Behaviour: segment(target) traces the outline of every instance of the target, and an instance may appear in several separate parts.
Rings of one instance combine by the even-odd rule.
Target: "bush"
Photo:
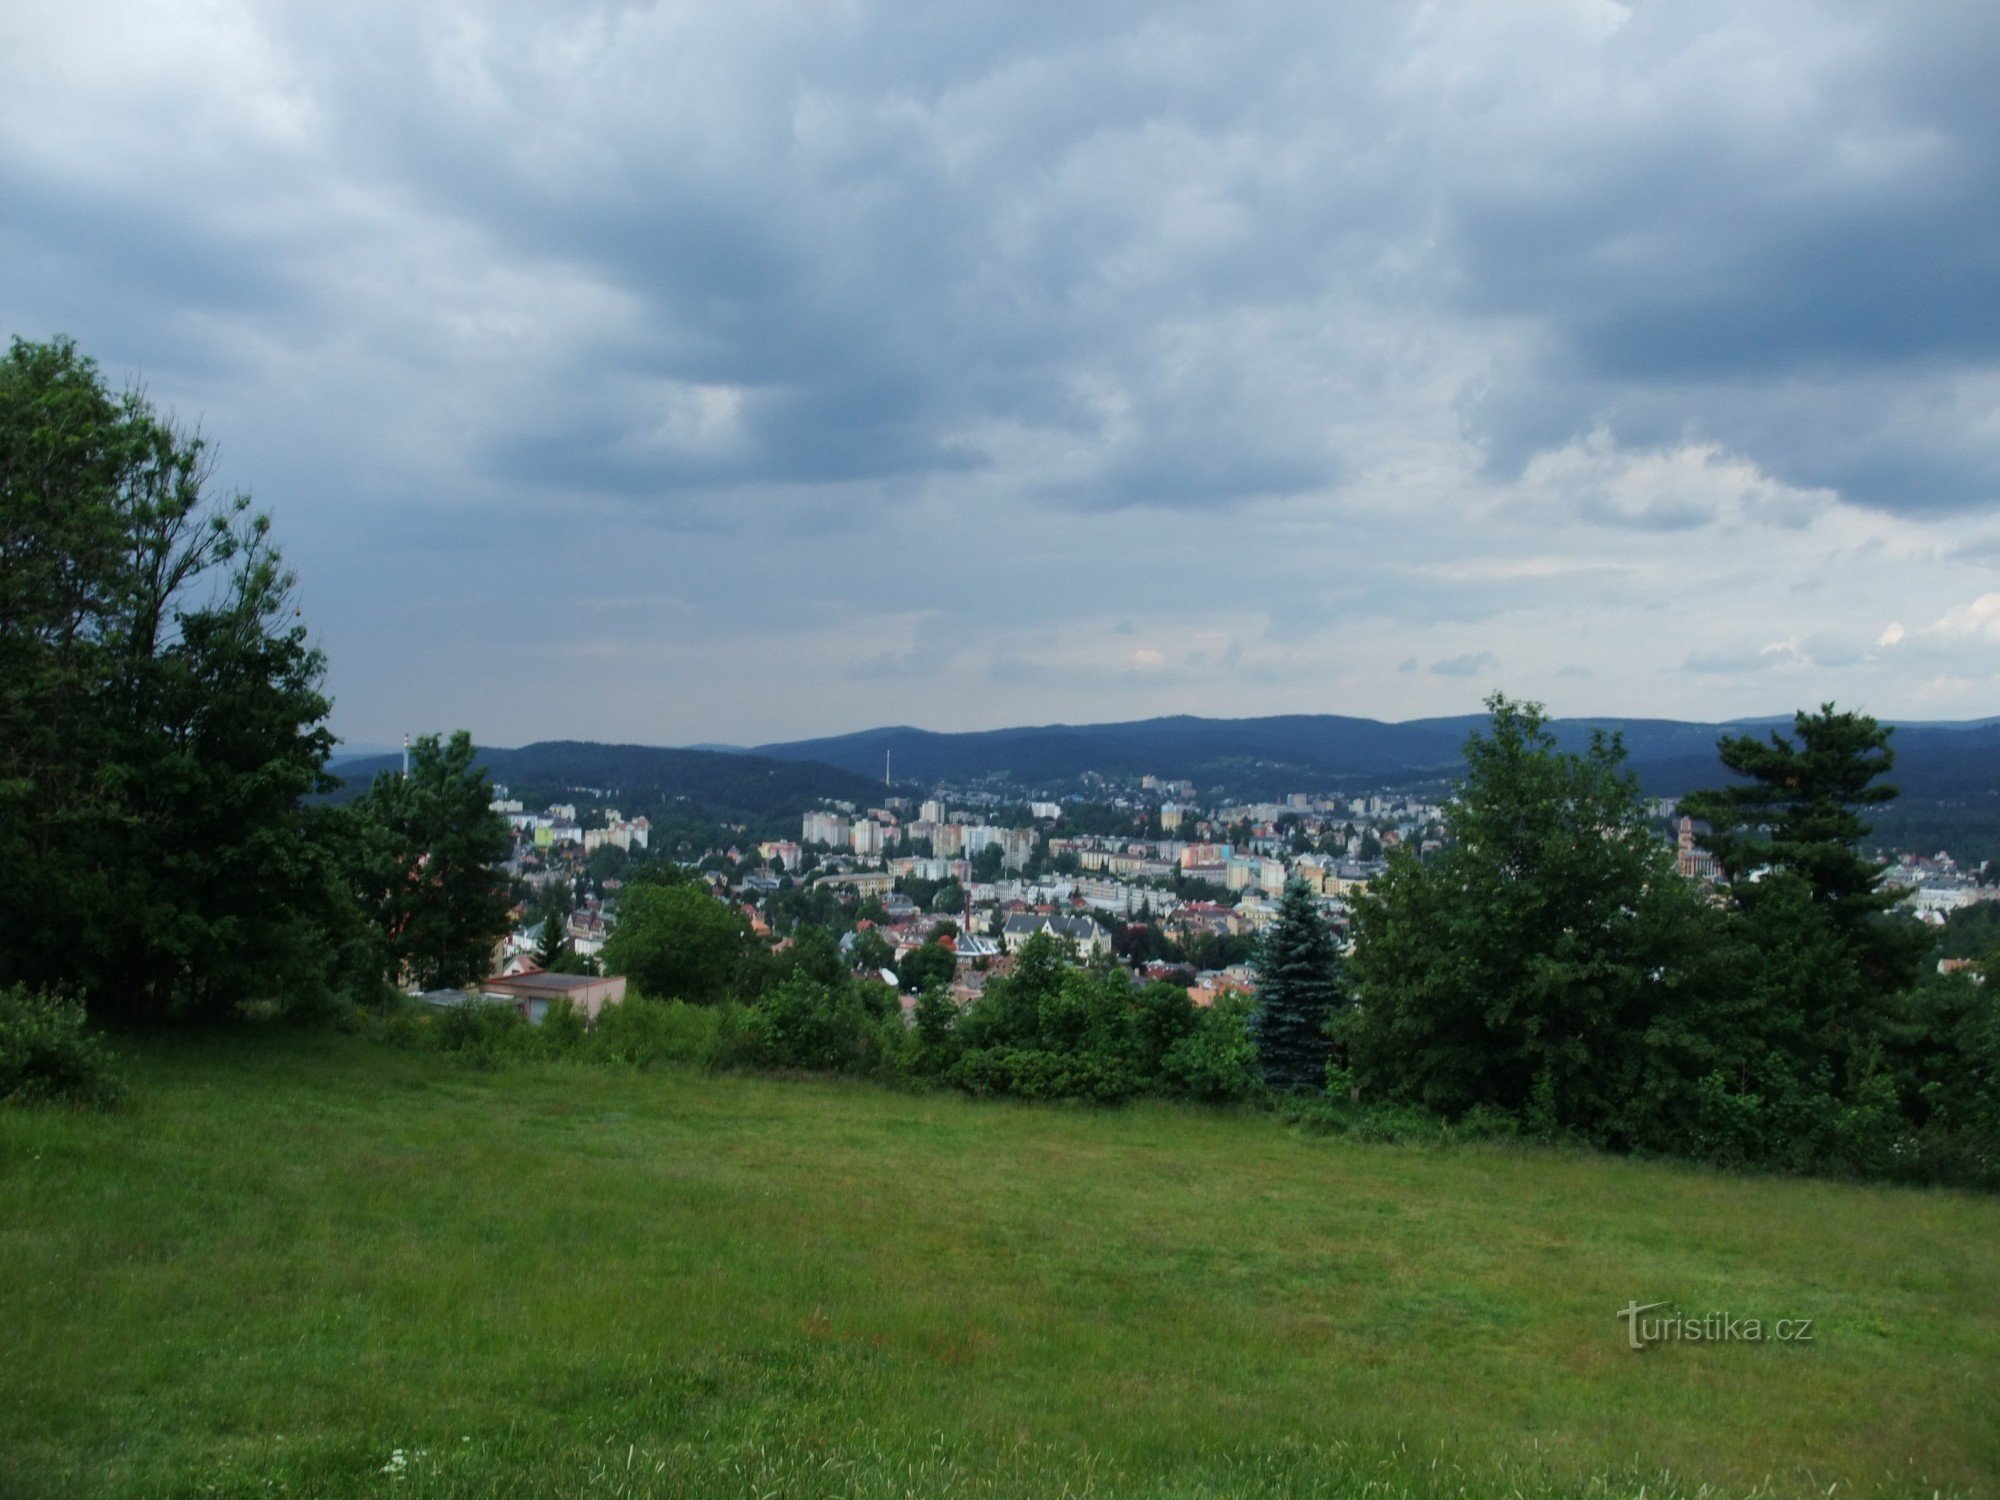
[[[116,1060],[100,1038],[85,1031],[85,1010],[79,1002],[62,996],[32,992],[17,984],[0,989],[0,1102],[67,1102],[97,1106],[110,1106],[122,1100],[125,1087],[115,1071]]]
[[[532,1026],[511,1007],[499,1004],[474,1002],[447,1008],[417,1026],[419,1042],[435,1050],[455,1054],[482,1068],[534,1057],[542,1051]]]
[[[750,1011],[758,1061],[767,1065],[821,1071],[864,1071],[879,1055],[872,1020],[851,984],[827,985],[797,971],[757,1000]]]
[[[1123,1102],[1141,1091],[1139,1078],[1128,1065],[1116,1058],[1092,1052],[1059,1052],[1041,1048],[999,1048],[968,1050],[947,1072],[947,1081],[977,1096],[1006,1095],[1033,1100],[1078,1099],[1104,1104]]]
[[[1257,1053],[1249,1034],[1245,1006],[1239,1001],[1223,1000],[1200,1014],[1193,1028],[1168,1047],[1160,1065],[1160,1077],[1167,1087],[1185,1098],[1208,1103],[1240,1102],[1253,1096],[1262,1085]]]
[[[734,1006],[705,1006],[633,996],[603,1011],[582,1050],[587,1058],[645,1069],[665,1063],[688,1063],[710,1068],[716,1064],[725,1027],[737,1014]]]

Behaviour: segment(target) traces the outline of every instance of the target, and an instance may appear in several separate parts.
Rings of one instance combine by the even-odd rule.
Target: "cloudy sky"
[[[0,331],[67,335],[220,445],[223,478],[270,509],[330,664],[336,729],[359,743],[465,724],[488,744],[552,737],[749,743],[905,721],[940,729],[1194,713],[1341,712],[1396,718],[1472,710],[1496,686],[1564,712],[1733,717],[1835,699],[1903,717],[2000,714],[2000,8],[1971,3],[1551,0],[1518,4],[707,4],[11,0],[0,12]]]

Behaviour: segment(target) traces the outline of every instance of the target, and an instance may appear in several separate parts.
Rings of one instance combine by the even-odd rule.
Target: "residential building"
[[[1074,943],[1079,957],[1088,959],[1110,950],[1110,936],[1096,921],[1088,916],[1064,913],[1025,913],[1009,917],[1002,931],[1002,942],[1008,954],[1015,954],[1035,935],[1045,933]]]

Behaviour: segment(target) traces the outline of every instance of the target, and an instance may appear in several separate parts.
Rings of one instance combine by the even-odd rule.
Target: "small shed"
[[[541,1024],[552,1001],[565,997],[587,1020],[594,1021],[605,1007],[622,1002],[628,982],[624,976],[597,976],[539,972],[530,974],[489,977],[479,987],[484,1000],[511,1004],[532,1024]]]

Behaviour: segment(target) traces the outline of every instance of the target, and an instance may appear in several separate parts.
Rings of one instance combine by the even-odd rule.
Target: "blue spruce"
[[[1257,960],[1258,996],[1249,1024],[1265,1082],[1276,1091],[1296,1093],[1323,1089],[1332,1045],[1326,1026],[1345,999],[1340,986],[1340,958],[1334,936],[1318,910],[1315,898],[1303,882],[1295,880],[1286,887],[1277,917],[1265,932]]]

